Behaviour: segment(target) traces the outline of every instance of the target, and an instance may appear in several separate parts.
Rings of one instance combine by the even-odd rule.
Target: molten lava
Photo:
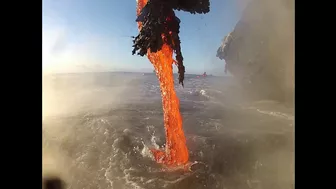
[[[137,0],[137,17],[136,22],[138,23],[139,33],[135,38],[134,36],[132,55],[136,54],[142,56],[147,55],[150,61],[153,65],[160,83],[161,92],[164,116],[164,122],[166,134],[166,147],[165,151],[157,150],[152,151],[157,162],[173,166],[184,165],[188,162],[189,154],[186,146],[186,142],[182,127],[182,119],[179,110],[179,100],[174,89],[174,81],[172,65],[174,62],[178,68],[178,77],[179,83],[183,85],[185,69],[183,62],[183,58],[180,46],[181,42],[179,37],[180,19],[175,15],[174,10],[186,11],[192,14],[207,14],[210,10],[210,0]],[[175,61],[172,57],[174,51],[175,57]]]
[[[174,81],[172,64],[176,62],[173,58],[173,49],[168,44],[164,43],[160,51],[155,52],[151,52],[149,48],[146,55],[150,61],[153,65],[160,83],[160,87],[161,91],[162,101],[164,116],[164,121],[166,136],[166,147],[165,151],[158,150],[156,149],[152,149],[153,154],[157,162],[173,166],[182,165],[187,163],[189,156],[185,137],[182,126],[182,118],[179,109],[179,100],[174,89]],[[139,15],[141,10],[146,4],[148,0],[137,0],[137,15]],[[142,27],[142,23],[138,21],[138,25],[139,31]],[[162,38],[165,39],[166,35],[162,34]],[[169,31],[169,36],[171,33]]]

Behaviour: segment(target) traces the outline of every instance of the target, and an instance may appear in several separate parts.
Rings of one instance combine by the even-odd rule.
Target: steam
[[[66,29],[57,27],[52,29],[45,29],[43,32],[43,74],[54,73],[84,72],[97,71],[105,71],[109,69],[108,64],[104,64],[105,62],[101,60],[101,59],[95,49],[104,46],[102,39],[99,39],[99,37],[91,36],[83,36],[83,43],[70,42]]]

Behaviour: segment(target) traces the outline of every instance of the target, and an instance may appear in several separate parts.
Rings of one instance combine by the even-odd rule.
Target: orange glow
[[[161,50],[155,53],[151,53],[148,49],[147,57],[153,65],[160,83],[160,87],[161,91],[162,101],[164,116],[164,121],[166,136],[166,147],[165,151],[158,150],[154,149],[151,150],[157,162],[172,166],[184,165],[188,162],[189,156],[185,137],[182,126],[182,119],[179,108],[179,100],[174,89],[174,81],[172,64],[177,62],[173,58],[173,49],[165,43]],[[137,15],[139,15],[141,10],[147,2],[147,0],[137,0]],[[143,23],[138,23],[139,31],[141,28]]]

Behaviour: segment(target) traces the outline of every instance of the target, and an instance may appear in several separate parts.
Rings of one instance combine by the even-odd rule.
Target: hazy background
[[[43,0],[43,67],[44,73],[57,72],[103,71],[138,71],[143,72],[147,71],[152,72],[152,66],[145,57],[131,56],[132,46],[132,39],[129,37],[137,35],[137,26],[135,22],[136,14],[136,0],[130,0],[118,1],[110,0]],[[216,74],[223,74],[224,62],[215,57],[218,46],[221,44],[221,39],[234,28],[246,3],[246,0],[211,0],[211,10],[208,14],[202,15],[194,15],[184,12],[177,12],[177,16],[182,20],[181,25],[180,34],[183,55],[187,73],[198,73],[206,71]]]

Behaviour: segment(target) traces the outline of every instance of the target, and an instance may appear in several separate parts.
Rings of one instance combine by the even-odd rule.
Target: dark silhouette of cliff
[[[294,97],[294,0],[250,0],[243,13],[241,18],[236,25],[233,31],[224,37],[223,41],[217,52],[217,57],[226,61],[225,70],[233,74],[241,83],[246,93],[258,99],[266,99],[275,100],[292,104]]]

